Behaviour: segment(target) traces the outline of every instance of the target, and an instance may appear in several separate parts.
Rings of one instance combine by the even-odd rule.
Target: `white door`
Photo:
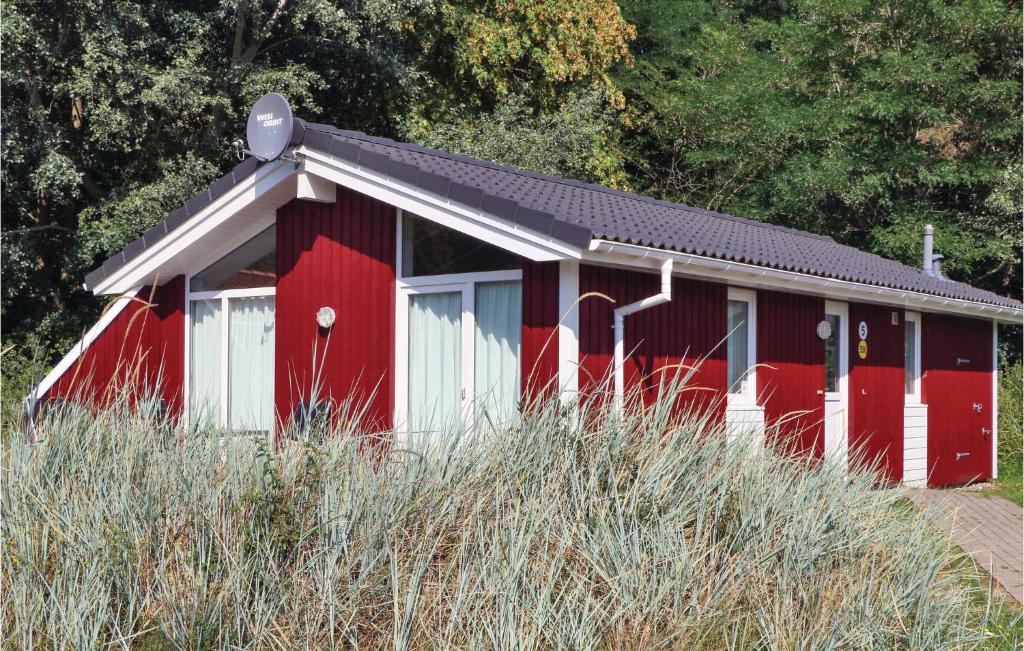
[[[826,320],[831,324],[831,333],[824,343],[825,356],[824,457],[842,463],[847,463],[848,445],[847,434],[848,412],[847,390],[848,382],[848,308],[846,304],[828,301],[826,305]]]

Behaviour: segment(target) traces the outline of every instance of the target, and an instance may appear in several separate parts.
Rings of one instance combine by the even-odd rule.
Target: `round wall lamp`
[[[328,329],[335,323],[336,317],[335,311],[330,307],[325,306],[319,309],[316,314],[316,322],[321,328]]]

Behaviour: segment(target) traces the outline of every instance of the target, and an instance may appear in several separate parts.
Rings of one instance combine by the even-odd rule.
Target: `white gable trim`
[[[473,210],[385,175],[353,164],[346,160],[303,146],[296,150],[295,154],[304,160],[303,167],[304,171],[330,180],[338,184],[463,233],[537,262],[576,259],[582,257],[582,251],[550,237],[518,226],[481,210]]]
[[[171,261],[185,249],[193,245],[213,229],[222,225],[237,214],[273,191],[286,181],[291,181],[292,187],[286,196],[295,197],[296,164],[290,161],[278,161],[263,166],[175,228],[131,260],[98,282],[93,289],[94,295],[125,293],[131,287],[147,284],[147,280],[160,274],[164,265]]]
[[[833,299],[898,306],[914,310],[967,315],[1007,323],[1021,323],[1023,311],[1013,308],[938,296],[907,290],[889,288],[736,262],[727,261],[708,257],[604,240],[593,240],[583,260],[599,264],[610,264],[655,271],[663,259],[670,258],[676,263],[676,275],[697,277],[741,286],[815,295]]]
[[[121,295],[102,314],[100,318],[42,380],[25,400],[26,406],[30,415],[34,413],[35,405],[52,387],[75,363],[103,332],[121,313],[128,305],[134,301],[141,287],[136,287]]]

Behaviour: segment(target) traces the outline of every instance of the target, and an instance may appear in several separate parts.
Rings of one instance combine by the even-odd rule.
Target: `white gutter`
[[[625,327],[625,317],[640,311],[659,305],[670,302],[672,297],[672,280],[673,260],[669,257],[662,259],[661,270],[661,287],[659,293],[615,309],[613,320],[614,342],[614,407],[617,414],[622,415],[624,406],[624,373],[625,353],[624,349]]]
[[[967,300],[948,298],[915,291],[882,287],[855,282],[826,278],[798,272],[786,271],[744,263],[726,261],[705,256],[655,249],[650,247],[599,240],[593,240],[584,258],[586,262],[621,264],[651,270],[653,265],[641,261],[652,258],[660,261],[669,257],[677,264],[676,271],[687,275],[734,283],[738,286],[759,287],[780,291],[803,292],[839,300],[854,300],[900,306],[916,310],[969,315],[1005,323],[1020,324],[1024,315],[1021,309]]]

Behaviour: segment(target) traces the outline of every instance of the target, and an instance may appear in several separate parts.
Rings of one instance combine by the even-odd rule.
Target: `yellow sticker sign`
[[[868,345],[866,340],[861,340],[858,345],[858,354],[861,359],[866,359],[868,354]]]

